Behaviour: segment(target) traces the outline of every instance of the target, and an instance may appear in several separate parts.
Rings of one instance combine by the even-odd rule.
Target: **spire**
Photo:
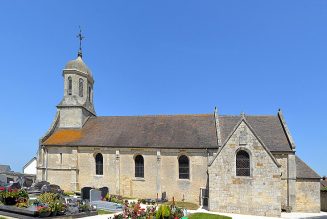
[[[78,57],[81,57],[82,59],[82,40],[85,38],[82,34],[81,28],[79,25],[80,32],[79,30],[79,34],[75,37],[79,38],[79,46]]]

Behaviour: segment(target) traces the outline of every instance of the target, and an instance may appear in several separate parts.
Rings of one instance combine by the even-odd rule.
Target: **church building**
[[[97,116],[93,102],[94,79],[91,71],[84,62],[80,50],[76,59],[68,62],[63,69],[64,87],[63,99],[57,106],[57,112],[53,122],[47,133],[40,140],[37,161],[37,179],[59,185],[66,191],[79,191],[82,187],[89,186],[98,188],[105,186],[109,188],[110,193],[134,198],[156,198],[165,192],[168,199],[196,203],[212,211],[269,216],[280,216],[282,210],[310,212],[320,212],[320,176],[296,155],[296,146],[280,109],[275,115],[220,115],[216,109],[206,114],[182,115],[118,116]]]

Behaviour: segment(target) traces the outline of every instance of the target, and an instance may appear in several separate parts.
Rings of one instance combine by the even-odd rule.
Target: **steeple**
[[[93,88],[94,82],[91,70],[88,67],[84,62],[82,58],[82,48],[81,43],[84,37],[80,31],[78,35],[80,42],[80,46],[77,58],[68,62],[65,66],[62,74],[64,78],[64,95],[62,100],[57,107],[59,111],[60,115],[59,128],[81,128],[88,117],[92,116],[96,116],[93,103]]]

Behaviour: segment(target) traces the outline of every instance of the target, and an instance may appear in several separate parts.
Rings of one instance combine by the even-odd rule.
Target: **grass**
[[[105,210],[100,209],[98,210],[97,211],[98,215],[109,214],[113,214],[114,212],[107,211]],[[0,219],[1,219],[1,218],[0,217]]]
[[[2,217],[0,215],[0,219],[6,219],[8,218]]]
[[[233,218],[225,216],[212,214],[202,213],[193,213],[195,214],[191,214],[189,217],[189,219],[231,219]]]
[[[194,203],[187,202],[175,201],[175,205],[178,207],[183,208],[185,208],[189,210],[197,210],[199,207],[200,206]],[[172,204],[172,201],[168,201],[170,202],[166,202],[163,204],[170,205]]]

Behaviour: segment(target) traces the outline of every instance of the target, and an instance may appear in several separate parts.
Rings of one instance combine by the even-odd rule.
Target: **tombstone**
[[[109,188],[107,187],[103,187],[99,189],[101,192],[102,199],[106,197],[106,196],[109,192]]]
[[[101,195],[101,191],[96,189],[91,189],[90,192],[90,202],[97,201],[101,201],[102,199]]]
[[[62,194],[63,192],[63,190],[61,190],[60,186],[54,184],[50,184],[49,187],[49,192],[58,194]]]
[[[33,188],[37,190],[42,190],[40,189],[44,186],[42,185],[50,185],[50,183],[46,181],[41,181],[39,182],[38,182],[31,186],[33,187]]]
[[[19,182],[15,182],[11,183],[7,186],[10,187],[12,189],[21,189],[21,186]]]
[[[166,192],[163,192],[162,195],[161,200],[162,202],[167,201],[167,197]]]
[[[6,185],[7,181],[7,179],[6,175],[0,174],[0,186],[2,186]]]
[[[83,187],[81,190],[81,199],[84,200],[90,200],[90,190],[93,188],[89,187]]]

